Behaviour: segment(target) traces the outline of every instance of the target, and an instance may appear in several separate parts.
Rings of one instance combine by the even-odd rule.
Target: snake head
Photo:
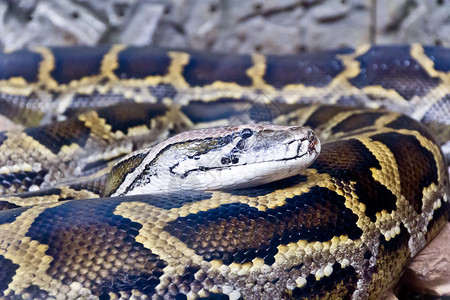
[[[232,126],[193,130],[176,135],[150,149],[138,152],[136,156],[130,155],[115,166],[111,172],[110,177],[106,190],[106,196],[165,193],[187,190],[218,190],[251,187],[299,174],[313,162],[320,152],[320,142],[312,130],[302,127],[252,124],[246,125]]]

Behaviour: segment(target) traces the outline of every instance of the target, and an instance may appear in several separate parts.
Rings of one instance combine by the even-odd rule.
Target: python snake
[[[440,148],[448,155],[450,136],[450,50],[441,47],[403,46],[378,46],[287,56],[242,55],[238,56],[177,51],[166,51],[117,45],[110,47],[39,48],[0,54],[0,120],[14,130],[0,133],[0,190],[2,194],[0,220],[0,295],[6,299],[187,299],[201,298],[222,299],[309,298],[378,299],[397,282],[403,268],[439,231],[449,218],[449,183],[446,159]],[[255,123],[296,126],[303,125],[314,129],[322,141],[322,152],[307,170],[298,175],[252,188],[211,191],[184,191],[169,193],[97,198],[112,193],[127,182],[124,178],[143,163],[148,153],[142,149],[186,129]],[[115,162],[128,153],[111,174],[108,182],[108,173]]]

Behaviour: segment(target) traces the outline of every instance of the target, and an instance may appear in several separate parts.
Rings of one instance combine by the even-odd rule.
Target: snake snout
[[[308,152],[310,153],[314,152],[319,153],[320,151],[320,142],[316,134],[310,129],[308,129],[308,131],[306,139],[307,139],[309,143],[308,148]]]

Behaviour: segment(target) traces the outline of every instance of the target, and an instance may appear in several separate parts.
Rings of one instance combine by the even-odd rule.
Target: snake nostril
[[[308,130],[307,138],[309,140],[307,141],[314,142],[316,141],[316,137],[313,131],[312,130]]]
[[[316,136],[313,131],[309,130],[308,132],[307,139],[309,142],[308,148],[308,152],[312,152],[315,151],[317,146],[318,140]]]
[[[314,141],[309,140],[308,151],[308,152],[312,152],[314,150],[315,146],[315,145]]]

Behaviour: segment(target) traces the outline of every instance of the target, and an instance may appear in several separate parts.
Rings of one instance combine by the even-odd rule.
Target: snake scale
[[[372,46],[287,56],[261,55],[230,55],[150,49],[118,45],[93,48],[39,48],[0,53],[0,120],[12,130],[0,133],[0,232],[0,297],[7,299],[288,299],[378,299],[397,282],[404,266],[436,235],[449,218],[449,185],[447,160],[450,137],[450,50],[440,47],[413,46]],[[188,129],[249,123],[266,123],[280,125],[303,125],[314,129],[322,141],[322,150],[317,159],[301,174],[255,187],[212,191],[185,191],[148,195],[105,197],[126,181],[122,179],[145,162],[146,152],[139,150]],[[109,188],[105,187],[112,164],[128,154],[110,175]],[[216,144],[230,144],[229,139],[218,137],[210,141]],[[221,164],[232,164],[238,158],[227,156]],[[198,160],[207,153],[199,149]]]

